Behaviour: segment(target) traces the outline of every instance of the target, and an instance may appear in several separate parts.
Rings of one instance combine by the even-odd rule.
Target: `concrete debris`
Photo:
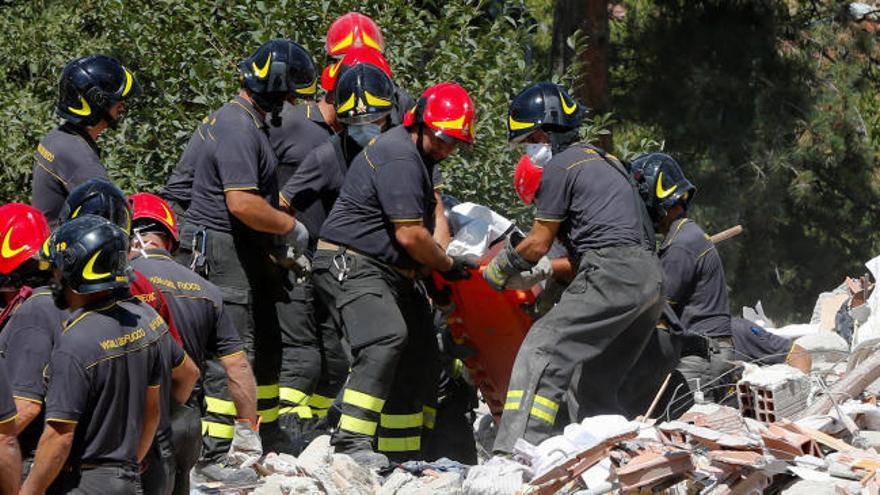
[[[484,464],[476,466],[469,470],[468,474],[463,484],[462,491],[463,495],[513,495],[517,493],[523,488],[525,483],[531,476],[531,469],[514,461],[500,457],[494,457]]]

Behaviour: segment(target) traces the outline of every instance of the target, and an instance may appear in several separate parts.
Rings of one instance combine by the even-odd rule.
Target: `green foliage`
[[[699,189],[692,213],[711,233],[741,222],[747,233],[720,246],[733,296],[732,310],[761,298],[774,318],[802,320],[810,315],[817,293],[837,286],[845,275],[859,275],[865,271],[862,263],[877,253],[878,235],[873,227],[880,192],[877,188],[878,124],[876,106],[880,92],[876,79],[877,40],[839,13],[838,2],[757,2],[642,0],[631,3],[626,22],[613,24],[614,46],[612,73],[614,104],[618,119],[627,124],[614,130],[617,144],[650,139],[660,141],[680,162]]]
[[[6,77],[0,77],[0,100],[8,117],[0,122],[2,172],[4,180],[0,185],[0,201],[27,200],[33,152],[40,137],[57,123],[52,113],[58,76],[67,59],[89,53],[104,53],[118,57],[136,74],[144,89],[144,95],[129,108],[118,130],[102,134],[99,144],[112,177],[128,192],[158,189],[176,162],[198,120],[227,101],[237,90],[237,62],[269,37],[288,36],[311,50],[319,66],[324,64],[323,37],[329,24],[340,14],[356,9],[373,17],[384,29],[388,55],[397,82],[415,96],[429,85],[454,80],[469,90],[477,106],[477,146],[442,164],[452,193],[462,199],[478,201],[515,216],[527,217],[511,186],[516,155],[506,144],[506,111],[510,97],[529,82],[546,78],[541,65],[525,63],[537,24],[523,5],[472,0],[429,2],[406,0],[370,2],[312,0],[235,2],[155,0],[149,2],[118,0],[34,0],[0,6],[0,29],[4,34],[0,47]]]

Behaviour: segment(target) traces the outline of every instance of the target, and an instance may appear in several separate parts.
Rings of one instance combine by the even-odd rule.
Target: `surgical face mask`
[[[526,153],[534,165],[542,166],[549,162],[553,155],[550,144],[542,143],[526,143],[525,146]]]
[[[348,126],[347,131],[349,136],[362,147],[365,147],[374,138],[379,136],[382,132],[382,128],[379,124],[367,123],[365,124],[353,124]]]

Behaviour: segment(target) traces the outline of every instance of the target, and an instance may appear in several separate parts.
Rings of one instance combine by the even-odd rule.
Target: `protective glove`
[[[452,281],[465,280],[471,277],[470,269],[477,268],[477,264],[462,256],[451,256],[453,263],[452,267],[448,270],[440,273],[446,281]]]
[[[554,273],[551,261],[546,255],[538,260],[537,264],[529,270],[519,272],[510,276],[508,279],[506,286],[509,289],[524,290],[529,290],[535,285],[545,280],[551,279]]]
[[[308,229],[302,222],[297,221],[294,228],[287,234],[283,238],[279,238],[276,248],[272,251],[272,257],[275,263],[284,268],[293,271],[299,281],[303,280],[311,271],[311,262],[307,255],[310,236]]]
[[[530,270],[537,263],[526,260],[516,251],[511,242],[508,242],[503,250],[498,253],[492,260],[483,272],[483,277],[492,288],[498,291],[502,291],[506,288],[510,278],[515,275],[521,272]]]
[[[244,419],[236,419],[234,427],[233,437],[226,457],[229,464],[242,468],[246,468],[255,464],[262,457],[263,451],[261,440],[258,431],[258,425],[254,425],[252,421]]]

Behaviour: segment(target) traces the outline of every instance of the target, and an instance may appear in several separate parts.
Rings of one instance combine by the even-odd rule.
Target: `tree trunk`
[[[610,37],[607,0],[555,0],[554,25],[551,52],[553,72],[561,75],[573,63],[576,52],[567,45],[567,41],[579,28],[586,39],[587,47],[581,53],[582,72],[578,76],[577,83],[574,92],[575,97],[586,104],[590,111],[590,115],[603,114],[611,111],[611,107],[608,68],[608,57]],[[612,135],[600,136],[598,145],[611,152],[613,147]]]

